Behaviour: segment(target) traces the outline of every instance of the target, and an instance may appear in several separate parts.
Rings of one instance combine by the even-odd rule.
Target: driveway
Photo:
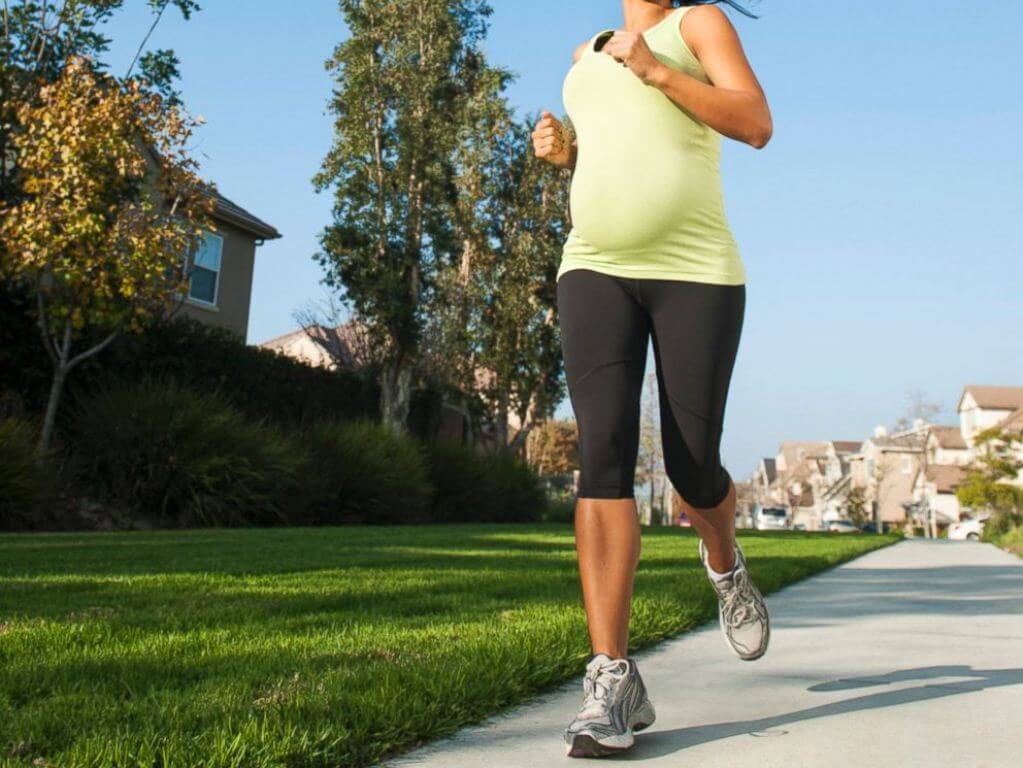
[[[652,728],[638,736],[634,749],[612,761],[691,768],[815,768],[819,766],[886,768],[1007,768],[1021,764],[1023,719],[1023,562],[987,544],[909,541],[874,553],[767,597],[773,620],[772,647],[761,661],[744,664],[730,655],[716,625],[705,627],[636,656],[659,717]],[[391,762],[397,768],[564,767],[578,762],[565,757],[561,733],[581,701],[580,681],[575,681],[552,694]]]

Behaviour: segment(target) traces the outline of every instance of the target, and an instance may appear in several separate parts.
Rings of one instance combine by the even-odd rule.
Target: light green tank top
[[[565,242],[557,278],[570,269],[584,268],[628,278],[673,279],[728,285],[745,284],[743,263],[725,216],[719,166],[721,135],[673,103],[661,90],[646,84],[610,56],[594,49],[599,32],[566,75],[563,91],[564,107],[575,129],[578,143],[577,161],[570,192],[572,228]],[[690,7],[680,7],[642,34],[658,60],[705,82],[709,81],[702,67],[681,36],[680,21]]]

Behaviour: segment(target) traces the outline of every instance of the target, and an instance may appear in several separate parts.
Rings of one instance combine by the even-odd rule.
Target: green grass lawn
[[[472,722],[580,672],[588,650],[570,530],[567,526],[473,526],[228,530],[147,533],[0,535],[0,761],[7,765],[60,766],[296,766],[360,766]],[[634,608],[633,643],[637,649],[715,618],[717,607],[697,559],[695,537],[685,530],[646,530]],[[889,537],[785,533],[742,536],[752,571],[765,593],[892,541]]]

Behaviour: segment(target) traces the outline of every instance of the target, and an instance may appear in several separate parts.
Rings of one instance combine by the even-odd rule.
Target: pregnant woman
[[[579,431],[581,472],[575,518],[576,547],[592,651],[585,674],[583,707],[564,734],[572,757],[604,756],[631,747],[634,733],[652,724],[655,713],[634,660],[628,657],[628,628],[634,576],[641,549],[633,486],[639,439],[640,403],[648,343],[652,338],[659,389],[662,443],[666,470],[700,539],[699,554],[719,598],[720,625],[730,648],[744,661],[764,655],[770,638],[768,612],[735,538],[735,488],[718,455],[726,398],[744,318],[745,270],[724,214],[719,168],[720,135],[760,148],[771,138],[772,123],[766,99],[727,16],[709,0],[622,0],[625,28],[600,32],[578,48],[564,83],[564,104],[577,136],[545,110],[533,133],[535,155],[574,172],[571,187],[572,224],[557,277],[557,297],[567,381]]]

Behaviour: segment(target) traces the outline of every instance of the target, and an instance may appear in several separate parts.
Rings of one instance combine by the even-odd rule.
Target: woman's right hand
[[[567,128],[547,110],[542,110],[542,115],[532,133],[532,138],[535,156],[557,166],[564,168],[570,168],[574,163],[574,147]]]

